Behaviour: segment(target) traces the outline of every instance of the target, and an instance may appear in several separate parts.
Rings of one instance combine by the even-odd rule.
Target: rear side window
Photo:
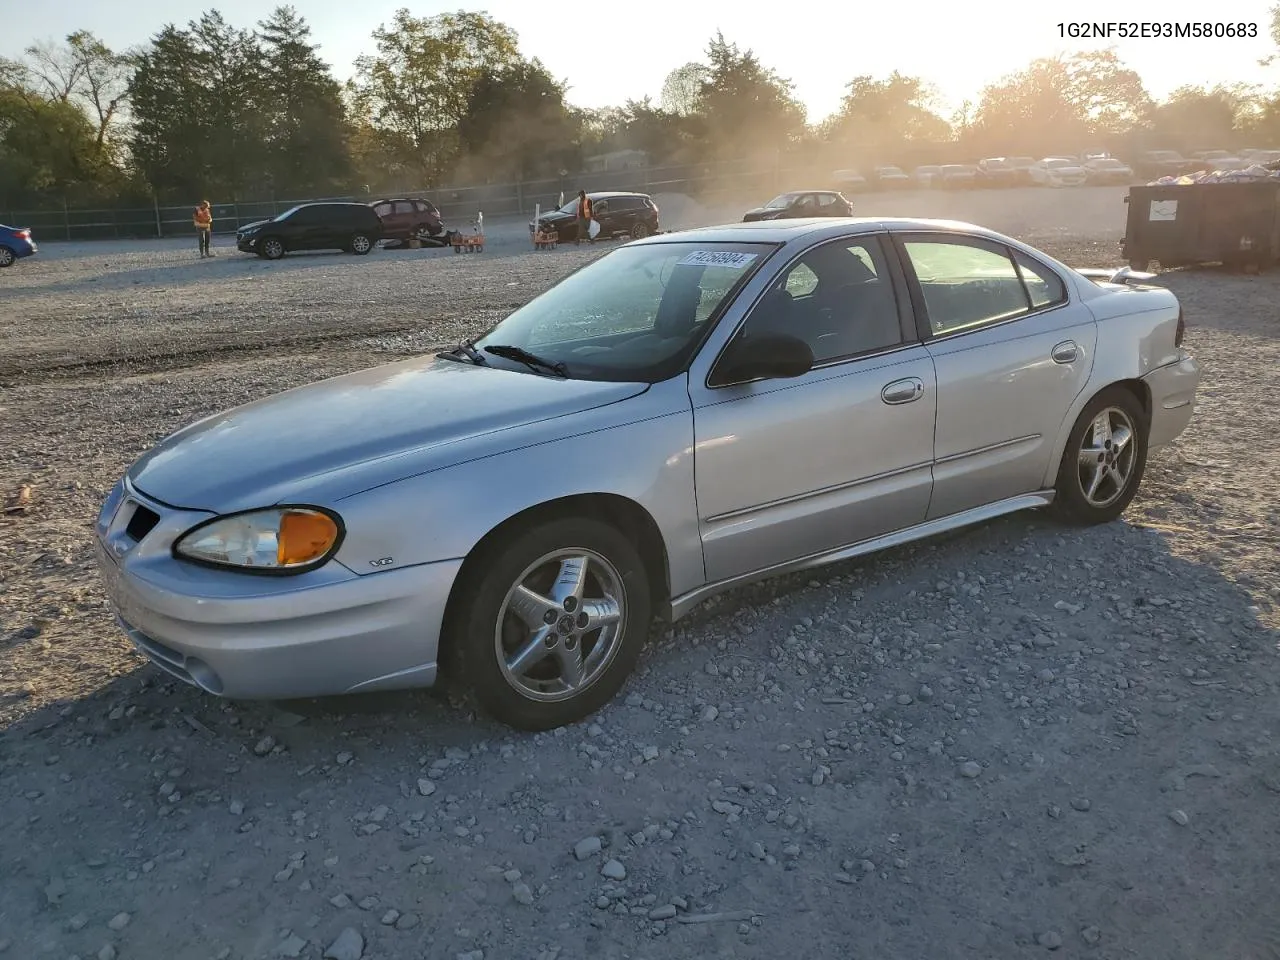
[[[1045,265],[1040,264],[1018,251],[1014,251],[1014,260],[1028,293],[1033,309],[1039,309],[1066,302],[1067,296],[1065,285],[1059,277]]]
[[[414,205],[408,201],[397,201],[395,204],[395,213],[400,214],[411,214],[414,210]]]
[[[384,217],[390,215],[393,206],[389,203],[380,203],[373,207],[375,214],[380,217]]]

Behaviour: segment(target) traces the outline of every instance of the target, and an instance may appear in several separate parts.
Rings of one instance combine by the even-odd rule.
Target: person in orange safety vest
[[[580,245],[583,239],[590,240],[589,228],[593,213],[592,201],[586,194],[584,190],[580,190],[578,199],[576,244]]]
[[[202,258],[215,256],[211,250],[211,238],[212,218],[210,202],[204,199],[193,212],[193,224],[197,230],[200,256]]]

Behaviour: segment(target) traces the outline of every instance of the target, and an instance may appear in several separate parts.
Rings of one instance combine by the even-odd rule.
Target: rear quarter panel
[[[1081,412],[1091,399],[1108,386],[1121,381],[1138,380],[1154,370],[1180,361],[1184,353],[1174,344],[1180,305],[1173,293],[1161,287],[1112,284],[1100,285],[1076,274],[1072,278],[1077,286],[1077,293],[1096,318],[1098,333],[1092,372],[1087,385],[1064,416],[1044,484],[1052,488],[1068,436]]]

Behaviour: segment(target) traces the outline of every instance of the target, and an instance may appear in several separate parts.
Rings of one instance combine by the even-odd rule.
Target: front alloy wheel
[[[511,726],[526,730],[545,730],[576,722],[597,711],[618,692],[635,665],[650,626],[650,585],[643,561],[631,539],[611,525],[593,519],[566,517],[545,520],[489,542],[467,561],[466,570],[453,590],[441,654],[459,668],[459,675],[490,715]]]
[[[273,237],[262,241],[260,247],[261,255],[270,260],[276,260],[282,257],[285,253],[285,249],[282,241]]]
[[[607,559],[589,550],[563,549],[540,558],[523,571],[504,602],[497,619],[494,641],[504,678],[521,694],[531,699],[550,702],[572,698],[598,680],[617,654],[623,634],[626,593],[620,573]]]

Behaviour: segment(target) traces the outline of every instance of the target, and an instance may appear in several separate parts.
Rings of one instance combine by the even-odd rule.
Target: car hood
[[[567,380],[439,359],[434,356],[393,363],[303,386],[208,417],[173,434],[136,461],[127,473],[132,484],[144,494],[175,507],[221,512],[267,506],[309,491],[331,499],[348,496],[377,485],[457,463],[478,455],[473,440],[488,437],[511,447],[520,444],[518,431],[498,441],[495,434],[617,402],[645,392],[647,384]]]
[[[786,210],[777,208],[756,207],[748,211],[744,215],[744,219],[750,218],[760,220],[774,218],[780,216]]]
[[[240,226],[237,230],[237,233],[243,233],[260,228],[266,224],[272,222],[271,219],[266,219],[262,220],[256,221]]]

